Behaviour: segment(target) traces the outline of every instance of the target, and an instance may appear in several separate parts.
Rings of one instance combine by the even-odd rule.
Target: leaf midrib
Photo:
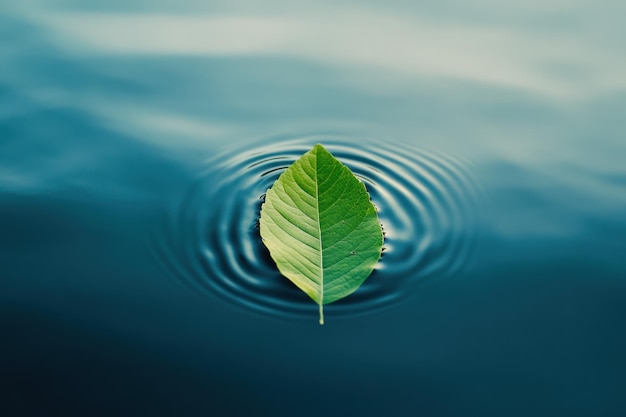
[[[315,177],[316,207],[317,220],[318,234],[319,243],[320,263],[320,285],[319,306],[320,324],[324,324],[323,308],[324,294],[324,272],[323,255],[322,232],[320,219],[319,184],[319,171],[318,166],[319,156],[319,152],[316,148],[315,153]]]

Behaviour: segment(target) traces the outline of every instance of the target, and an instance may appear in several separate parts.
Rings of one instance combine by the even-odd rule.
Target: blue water
[[[193,416],[625,416],[626,410],[626,61],[623,2],[531,2],[507,5],[493,1],[421,4],[412,2],[255,2],[26,0],[0,5],[0,380],[0,416],[136,415]],[[365,183],[385,228],[385,252],[373,274],[356,294],[326,308],[326,325],[317,325],[316,306],[277,272],[259,238],[256,222],[263,194],[285,167],[317,142],[324,144]]]

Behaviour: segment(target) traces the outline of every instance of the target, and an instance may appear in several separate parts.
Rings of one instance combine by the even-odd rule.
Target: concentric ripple
[[[294,140],[281,141],[247,150],[221,155],[207,162],[205,170],[176,203],[155,240],[158,259],[180,280],[195,289],[210,291],[241,305],[260,311],[285,317],[303,316],[315,317],[317,306],[288,280],[281,276],[259,236],[258,219],[264,194],[282,172],[316,143],[321,143],[364,182],[376,207],[385,232],[384,253],[375,270],[358,291],[346,298],[325,307],[329,315],[356,314],[375,310],[409,294],[413,284],[430,277],[439,279],[457,271],[469,263],[475,244],[476,186],[462,163],[452,157],[422,150],[352,138],[343,140],[328,136],[310,136]]]

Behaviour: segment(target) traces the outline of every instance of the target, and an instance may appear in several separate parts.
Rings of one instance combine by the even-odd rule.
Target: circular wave
[[[367,312],[389,304],[407,294],[413,283],[432,277],[441,278],[457,271],[470,261],[474,246],[476,187],[464,165],[450,156],[396,145],[386,146],[380,143],[338,139],[328,136],[314,136],[294,140],[277,142],[244,151],[225,154],[207,161],[206,168],[176,203],[155,240],[158,259],[163,262],[176,278],[196,289],[214,292],[234,302],[256,310],[285,317],[301,316],[314,317],[318,306],[287,279],[281,276],[260,238],[258,227],[258,218],[264,194],[282,172],[316,143],[321,143],[363,181],[376,207],[385,233],[384,252],[374,272],[356,292],[343,300],[325,306],[328,315],[356,314]]]

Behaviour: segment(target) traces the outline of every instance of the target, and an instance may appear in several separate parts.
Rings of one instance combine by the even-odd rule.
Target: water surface
[[[626,60],[621,2],[529,2],[514,6],[490,1],[377,4],[373,2],[239,2],[25,1],[0,6],[0,307],[3,403],[8,415],[124,415],[317,416],[321,415],[466,416],[620,416],[626,414],[626,163]],[[328,307],[325,327],[317,325],[316,306],[277,273],[258,237],[256,219],[263,194],[284,168],[317,142],[325,144],[365,182],[386,229],[385,253],[373,275],[355,295]]]

